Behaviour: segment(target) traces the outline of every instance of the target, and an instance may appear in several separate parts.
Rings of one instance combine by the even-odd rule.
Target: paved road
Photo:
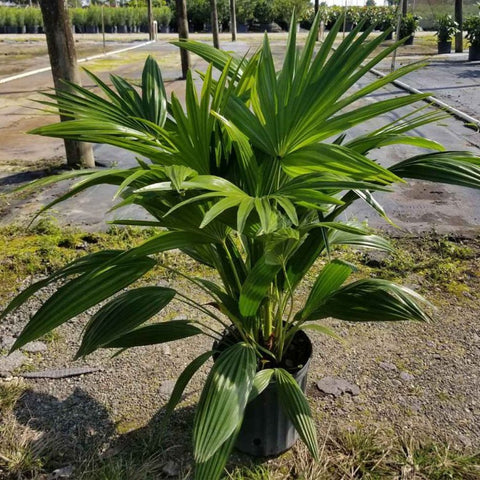
[[[423,182],[415,182],[407,187],[401,187],[395,193],[379,198],[397,225],[403,229],[414,233],[435,230],[441,233],[451,233],[459,235],[480,234],[480,192],[443,185],[434,185]],[[461,108],[462,92],[478,89],[478,70],[480,65],[474,65],[458,60],[453,70],[450,62],[442,60],[431,64],[426,76],[420,72],[410,76],[408,83],[417,88],[424,88],[435,71],[436,83],[431,85],[430,91],[436,88],[435,92],[440,97],[449,95],[456,107]],[[134,212],[116,212],[105,216],[103,212],[110,206],[113,189],[101,186],[56,207],[55,215],[64,223],[73,223],[92,229],[103,228],[105,220],[116,217],[125,218]],[[418,133],[443,143],[451,150],[470,150],[480,154],[478,133],[465,127],[457,120],[450,118],[442,122],[420,129]],[[130,62],[121,58],[106,64],[107,70],[132,78],[139,78],[142,63],[147,54],[153,54],[162,65],[176,57],[175,48],[163,42],[141,48]],[[2,223],[15,220],[38,209],[39,205],[51,199],[67,187],[63,185],[54,187],[39,195],[17,203],[3,219]],[[123,166],[134,165],[134,160],[131,155],[111,147],[99,146],[95,148],[96,160],[106,165],[116,163]],[[410,147],[389,147],[378,160],[387,165],[407,156],[415,154],[416,150]],[[361,220],[368,219],[370,225],[382,228],[390,228],[369,209],[363,206],[359,206],[346,214]],[[164,69],[168,91],[174,90],[181,95],[183,91],[183,83],[176,80],[179,70],[178,63]],[[27,90],[33,90],[32,81],[24,80],[0,87],[0,97],[9,91],[22,98]],[[258,40],[252,37],[248,42],[242,41],[233,44],[224,42],[223,48],[243,54]],[[405,94],[390,86],[370,96],[369,101],[377,101],[393,95]],[[12,182],[22,181],[23,177],[4,171],[0,187],[7,190]],[[480,113],[480,95],[474,95],[467,103],[471,107],[470,114]],[[273,50],[280,56],[283,50],[283,39],[273,39]],[[34,78],[36,85],[46,86],[50,78],[46,75]],[[451,94],[452,74],[457,79],[455,95]],[[94,67],[99,73],[103,67],[98,60]],[[197,60],[195,65],[200,67],[202,62]],[[385,120],[392,119],[394,115],[389,115]],[[48,139],[40,139],[46,142],[53,142]],[[380,125],[381,120],[377,120],[375,124]],[[58,141],[56,148],[61,151]],[[361,133],[357,130],[351,134]]]

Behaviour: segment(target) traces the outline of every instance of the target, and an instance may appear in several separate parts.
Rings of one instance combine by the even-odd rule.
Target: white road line
[[[77,63],[82,63],[93,60],[121,53],[148,45],[155,42],[152,40],[140,44],[125,48],[109,52],[99,54],[77,60]],[[26,72],[12,76],[6,78],[0,79],[0,84],[5,83],[41,73],[46,72],[51,70],[51,66],[42,68]]]

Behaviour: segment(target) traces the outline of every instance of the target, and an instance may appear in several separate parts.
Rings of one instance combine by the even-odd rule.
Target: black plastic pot
[[[26,33],[33,34],[38,34],[39,32],[39,25],[30,25],[26,27]]]
[[[438,54],[450,54],[451,52],[452,41],[444,41],[440,42],[440,40],[437,44],[438,50]]]
[[[480,61],[480,45],[474,45],[476,46],[471,45],[469,48],[469,53],[468,60],[471,61]]]
[[[247,405],[244,420],[236,444],[236,448],[243,452],[257,457],[276,456],[291,448],[298,438],[296,430],[289,418],[283,412],[277,390],[276,381],[271,381],[268,387],[255,399]],[[307,375],[312,353],[312,345],[310,339],[303,331],[299,331],[296,335],[301,337],[305,346],[303,367],[292,374],[304,393],[307,385]]]
[[[249,25],[245,23],[240,23],[238,21],[236,25],[237,29],[237,33],[247,33],[249,30]]]
[[[414,35],[410,35],[405,42],[404,45],[412,45],[414,40]]]

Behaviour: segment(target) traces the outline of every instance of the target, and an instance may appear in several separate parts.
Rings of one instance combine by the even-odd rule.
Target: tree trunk
[[[455,53],[463,53],[463,0],[455,0],[455,20],[458,24],[459,32],[456,33],[455,38]]]
[[[210,0],[211,12],[212,33],[213,39],[213,43],[214,47],[218,49],[220,48],[219,35],[218,15],[217,8],[217,4],[216,0]]]
[[[402,15],[404,18],[407,14],[408,10],[408,1],[406,0],[404,0],[402,4]]]
[[[177,24],[179,39],[188,39],[188,26],[187,11],[186,0],[176,0]],[[190,55],[188,51],[184,49],[180,49],[181,62],[182,70],[182,79],[185,79],[188,71],[191,67],[190,59]]]
[[[153,13],[152,0],[147,0],[148,23],[149,40],[151,41],[155,39],[153,24]]]
[[[230,26],[232,42],[237,40],[237,32],[236,11],[236,4],[235,0],[230,0]]]
[[[54,85],[57,90],[68,90],[68,86],[62,83],[62,79],[75,83],[80,84],[80,76],[76,61],[76,55],[71,23],[69,19],[66,0],[40,0],[40,5],[43,18],[48,50],[49,54]],[[92,148],[90,144],[71,140],[64,140],[67,161],[67,165],[73,168],[82,168],[80,167],[92,168],[95,166]],[[61,122],[71,120],[71,118],[65,115],[60,115]]]

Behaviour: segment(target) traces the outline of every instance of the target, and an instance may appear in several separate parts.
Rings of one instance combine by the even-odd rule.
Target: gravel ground
[[[468,239],[468,245],[476,254],[467,261],[465,283],[471,293],[456,295],[439,288],[426,295],[438,307],[430,324],[407,323],[357,324],[331,320],[327,322],[346,340],[343,346],[333,339],[313,334],[314,352],[309,378],[307,393],[315,415],[321,442],[329,430],[349,431],[366,428],[378,430],[388,435],[410,436],[448,442],[460,449],[480,447],[480,353],[479,296],[480,276],[479,263],[480,242]],[[210,346],[210,339],[197,337],[164,345],[133,349],[113,359],[105,352],[96,352],[84,361],[71,361],[88,314],[81,316],[58,329],[58,339],[47,343],[47,351],[26,354],[28,361],[17,372],[87,365],[101,367],[100,371],[76,377],[61,379],[26,379],[28,389],[16,409],[15,414],[19,422],[45,434],[43,438],[61,439],[63,454],[68,459],[72,451],[93,446],[107,454],[118,452],[132,441],[138,442],[152,437],[165,435],[163,446],[167,451],[165,459],[187,467],[190,461],[189,446],[193,406],[208,372],[208,363],[194,378],[168,429],[162,432],[159,425],[173,382],[190,361]],[[336,397],[322,393],[316,386],[316,382],[326,376],[338,377],[359,386],[360,394],[353,396],[347,393]],[[40,300],[35,300],[27,307],[21,309],[0,326],[0,338],[17,335]],[[193,313],[184,305],[169,306],[165,312],[166,318],[188,318]],[[175,287],[185,291],[202,301],[207,300],[202,294],[176,278],[168,281]],[[422,289],[422,279],[414,275],[405,279],[408,285]],[[415,243],[408,243],[405,248],[415,249]]]

